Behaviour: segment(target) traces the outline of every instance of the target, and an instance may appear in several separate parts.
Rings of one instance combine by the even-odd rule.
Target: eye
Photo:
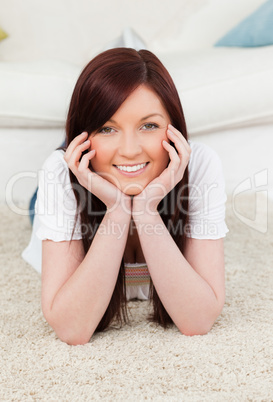
[[[151,130],[155,129],[159,127],[157,124],[153,123],[146,123],[143,127],[142,125],[142,129],[145,130]]]
[[[115,130],[110,127],[102,127],[98,132],[99,133],[106,134],[110,134]]]

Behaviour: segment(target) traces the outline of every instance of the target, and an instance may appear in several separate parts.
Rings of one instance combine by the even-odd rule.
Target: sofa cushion
[[[273,0],[269,0],[266,2],[253,13],[236,26],[215,44],[215,46],[225,46],[248,47],[265,46],[273,44]]]
[[[273,46],[254,48],[213,48],[201,51],[184,52],[158,55],[161,59],[173,77],[180,96],[190,134],[198,134],[260,123],[273,122],[273,79]]]
[[[130,27],[125,27],[127,28],[124,28],[120,36],[113,40],[109,42],[103,47],[101,51],[103,51],[114,48],[119,47],[126,47],[137,49],[135,50],[145,49],[147,48],[146,44],[142,37],[138,34]]]
[[[75,83],[81,70],[80,67],[69,63],[56,61],[39,61],[35,62],[15,63],[4,62],[0,63],[0,126],[5,127],[60,127],[64,125],[67,110]]]

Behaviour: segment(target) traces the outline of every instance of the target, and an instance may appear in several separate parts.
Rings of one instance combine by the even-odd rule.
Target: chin
[[[143,192],[143,191],[149,183],[150,182],[145,181],[141,182],[140,180],[139,182],[131,183],[128,184],[128,183],[121,187],[121,191],[125,194],[129,196],[136,196]]]
[[[135,196],[141,193],[142,191],[141,189],[137,188],[129,188],[131,189],[126,189],[122,190],[123,193],[130,196]]]
[[[123,193],[129,196],[135,196],[141,193],[146,186],[141,185],[143,184],[133,183],[128,184],[124,186],[123,187],[121,190]]]

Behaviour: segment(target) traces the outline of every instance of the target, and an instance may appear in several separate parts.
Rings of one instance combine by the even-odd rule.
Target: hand
[[[167,130],[167,136],[175,145],[176,149],[171,145],[167,141],[163,140],[162,145],[169,154],[170,160],[168,167],[156,178],[149,183],[144,190],[133,199],[133,215],[139,215],[148,212],[155,214],[157,213],[157,207],[160,201],[174,188],[176,184],[182,180],[186,168],[190,159],[191,149],[188,143],[181,133],[171,125],[169,123]]]
[[[95,155],[96,151],[93,149],[83,155],[81,154],[91,147],[91,141],[87,139],[88,135],[87,131],[74,138],[72,142],[69,145],[64,155],[64,159],[67,163],[69,168],[76,177],[80,185],[99,198],[106,206],[108,211],[112,211],[117,207],[122,207],[122,210],[128,213],[131,212],[131,198],[123,193],[114,185],[96,173],[91,171],[89,167],[89,163]]]

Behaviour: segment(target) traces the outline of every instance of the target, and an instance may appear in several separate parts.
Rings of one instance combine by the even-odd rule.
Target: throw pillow
[[[0,28],[0,41],[4,39],[8,36],[6,32],[5,31],[1,29],[1,26]]]
[[[273,0],[268,0],[253,13],[230,31],[222,38],[214,46],[233,47],[253,47],[273,45]]]
[[[146,45],[142,38],[130,27],[126,27],[122,32],[121,36],[115,39],[106,45],[103,50],[107,50],[112,48],[119,47],[133,48],[137,50],[144,49],[146,49]]]

